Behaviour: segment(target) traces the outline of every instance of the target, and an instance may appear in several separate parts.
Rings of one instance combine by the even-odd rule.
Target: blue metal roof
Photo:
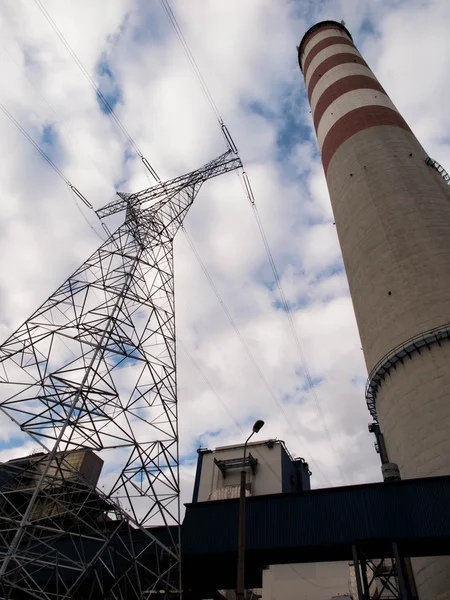
[[[392,541],[396,541],[404,556],[424,556],[450,553],[450,518],[448,508],[450,504],[450,476],[322,489],[298,493],[251,497],[247,499],[246,532],[246,557],[249,587],[260,585],[263,565],[273,564],[352,559],[352,544],[356,543],[371,557],[390,556]],[[187,505],[182,534],[183,538],[182,551],[188,583],[200,564],[204,574],[219,587],[226,589],[234,576],[237,542],[238,500],[221,500]]]
[[[402,556],[450,555],[450,476],[322,489],[295,493],[270,495],[247,498],[246,587],[261,587],[263,567],[272,564],[342,560],[352,560],[352,545],[356,544],[366,555],[376,558],[391,555],[391,542],[396,541]],[[183,584],[186,598],[212,597],[215,589],[234,589],[235,582],[238,516],[238,499],[188,504],[182,527]],[[138,548],[143,533],[124,527],[117,532],[117,544],[126,547],[132,537],[134,548]],[[82,543],[80,538],[79,551],[93,557],[101,545],[101,540]],[[163,560],[156,545],[145,554],[149,570],[158,561]],[[69,563],[71,553],[77,545],[62,538],[54,545],[65,549]],[[152,535],[167,543],[165,528],[151,528]],[[40,570],[40,577],[45,581],[54,577],[54,568]],[[105,567],[101,574],[106,584],[109,576]],[[113,559],[125,561],[125,553]],[[67,570],[68,565],[60,564],[60,569]],[[67,572],[67,580],[71,582],[72,576]],[[169,567],[170,559],[167,555],[165,559]]]

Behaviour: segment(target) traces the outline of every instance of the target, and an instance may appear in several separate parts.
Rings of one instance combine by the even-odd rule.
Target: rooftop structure
[[[246,495],[255,496],[266,494],[283,493],[306,490],[310,489],[310,473],[308,465],[303,458],[293,458],[288,451],[283,441],[270,439],[265,441],[249,442],[248,447],[248,452],[245,463],[247,471],[247,486]],[[199,448],[198,453],[198,462],[193,494],[193,502],[198,502],[239,497],[240,483],[240,473],[243,462],[243,444],[219,447],[214,450]]]

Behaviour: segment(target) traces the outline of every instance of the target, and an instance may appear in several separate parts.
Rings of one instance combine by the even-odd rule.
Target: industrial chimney
[[[388,460],[398,465],[402,479],[450,474],[450,189],[434,162],[428,156],[354,45],[350,34],[342,23],[324,21],[307,30],[298,49],[299,64],[304,77],[343,256],[369,377],[366,397],[372,415],[383,433]],[[431,559],[415,559],[413,563],[421,600],[450,599],[450,557]]]

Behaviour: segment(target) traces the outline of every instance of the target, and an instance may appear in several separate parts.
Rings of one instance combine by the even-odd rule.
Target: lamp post
[[[259,432],[264,425],[264,421],[258,419],[253,426],[252,432],[245,442],[244,447],[243,464],[241,472],[240,489],[239,516],[238,543],[237,577],[236,594],[236,600],[244,600],[245,557],[245,499],[246,477],[245,463],[247,446],[250,439],[254,434]]]

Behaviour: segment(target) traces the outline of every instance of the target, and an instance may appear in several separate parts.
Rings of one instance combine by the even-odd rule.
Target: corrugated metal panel
[[[255,497],[247,499],[247,551],[257,551],[308,547],[350,545],[356,541],[425,539],[450,537],[450,519],[448,509],[450,502],[450,477],[442,477],[324,489],[295,494],[282,494]],[[237,544],[238,505],[236,500],[227,500],[188,505],[183,526],[183,554],[194,554],[234,552]]]

